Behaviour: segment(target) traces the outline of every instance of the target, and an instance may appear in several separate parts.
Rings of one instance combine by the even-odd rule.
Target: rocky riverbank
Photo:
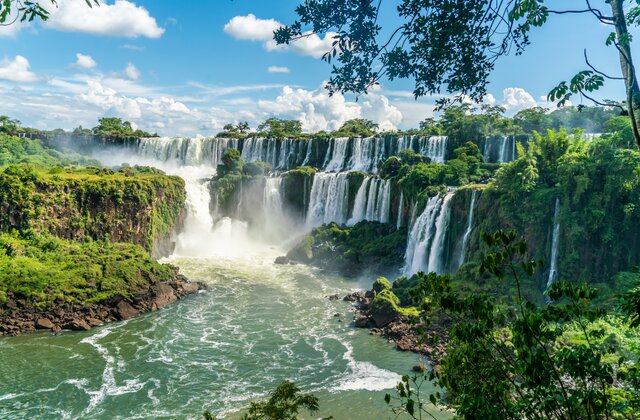
[[[366,292],[358,291],[346,296],[341,300],[353,303],[354,323],[355,328],[368,328],[371,334],[380,336],[396,344],[396,348],[401,351],[411,351],[427,357],[433,364],[437,364],[440,359],[444,356],[448,337],[447,331],[443,324],[436,323],[428,326],[423,325],[416,317],[404,315],[398,312],[383,310],[372,304],[377,292],[372,290]]]
[[[32,306],[26,305],[22,302],[9,300],[0,312],[0,335],[15,335],[32,332],[38,330],[49,330],[56,334],[64,330],[85,331],[105,323],[132,318],[143,313],[159,310],[176,301],[206,288],[203,283],[191,282],[183,275],[177,274],[171,281],[159,282],[141,291],[131,299],[115,298],[108,301],[84,306],[63,305],[43,310]]]

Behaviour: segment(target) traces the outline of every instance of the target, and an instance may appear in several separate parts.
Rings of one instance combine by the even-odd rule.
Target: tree
[[[287,120],[276,118],[270,118],[258,126],[258,132],[266,133],[274,137],[285,137],[290,136],[294,137],[302,133],[302,128],[301,122],[297,120]]]
[[[449,335],[450,341],[439,369],[428,374],[429,378],[447,391],[444,400],[437,394],[429,395],[431,404],[443,404],[454,410],[460,418],[491,418],[510,419],[533,418],[594,419],[632,418],[640,407],[640,400],[633,392],[636,374],[631,378],[627,371],[629,364],[612,356],[617,350],[617,344],[606,340],[602,329],[593,322],[604,315],[604,311],[590,305],[598,293],[586,284],[577,285],[564,281],[555,281],[546,292],[553,304],[540,307],[524,298],[523,279],[532,276],[541,263],[527,259],[527,244],[517,239],[515,231],[498,231],[492,234],[482,234],[482,239],[489,248],[479,267],[478,275],[490,274],[500,282],[509,282],[515,285],[515,294],[509,297],[509,304],[485,293],[462,292],[452,286],[450,277],[419,273],[420,284],[411,294],[429,323],[434,316],[442,316],[450,321]],[[387,404],[394,401],[394,411],[407,413],[417,419],[427,406],[426,397],[420,394],[420,381],[405,377],[398,386],[396,399],[386,395]],[[570,345],[566,345],[568,330],[577,337]]]
[[[353,119],[345,122],[340,129],[334,132],[333,135],[337,136],[352,137],[369,137],[374,136],[379,125],[370,120],[364,119]]]
[[[270,394],[268,400],[260,402],[252,402],[247,414],[243,415],[243,420],[297,420],[300,409],[304,408],[313,413],[319,410],[318,398],[312,395],[300,395],[300,389],[293,383],[288,381],[284,381]]]
[[[435,136],[443,134],[443,129],[440,122],[434,118],[430,117],[425,119],[419,123],[419,127],[421,131],[425,132],[425,134]]]
[[[9,25],[18,21],[23,22],[28,21],[30,22],[37,18],[44,21],[48,20],[50,12],[38,2],[15,0],[5,0],[0,3],[0,24]],[[99,0],[84,0],[88,7],[99,6]],[[50,0],[51,6],[57,7],[57,3],[56,0]],[[11,15],[15,12],[15,16]]]
[[[593,16],[595,24],[611,27],[612,31],[607,39],[607,44],[615,48],[619,57],[622,77],[611,77],[598,70],[585,58],[588,69],[578,73],[568,82],[562,82],[550,91],[549,98],[561,105],[574,95],[601,104],[616,106],[631,116],[636,143],[640,148],[640,90],[631,53],[631,38],[627,25],[640,25],[640,4],[635,4],[625,13],[625,0],[607,0],[610,16],[603,11],[592,6],[590,0],[584,0],[584,6],[576,9],[552,9],[542,0],[485,0],[471,1],[449,0],[401,0],[397,6],[398,17],[402,22],[395,28],[382,28],[379,17],[383,4],[382,0],[307,0],[296,8],[298,20],[273,32],[277,44],[287,44],[314,34],[336,32],[332,47],[322,58],[332,64],[332,75],[327,85],[329,93],[344,92],[366,93],[383,79],[412,79],[415,83],[413,91],[415,97],[446,92],[454,96],[439,99],[438,104],[441,108],[468,98],[479,103],[487,94],[488,79],[498,60],[513,51],[517,55],[522,54],[530,43],[530,34],[533,29],[544,26],[551,15],[559,17],[568,14],[583,14]],[[596,100],[591,94],[604,85],[605,79],[623,80],[627,91],[626,103]]]
[[[0,115],[0,132],[9,133],[14,132],[20,127],[21,123],[20,121],[16,119],[12,119],[8,116]]]
[[[519,111],[513,118],[515,123],[526,133],[530,133],[534,131],[542,133],[549,128],[550,120],[547,109],[542,107],[534,107]]]

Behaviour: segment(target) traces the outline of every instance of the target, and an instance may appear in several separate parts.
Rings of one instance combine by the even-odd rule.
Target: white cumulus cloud
[[[124,73],[129,79],[134,80],[134,81],[139,79],[140,77],[140,72],[137,68],[133,63],[128,63],[124,71]]]
[[[290,69],[287,67],[275,66],[271,66],[266,70],[270,73],[290,73]]]
[[[263,42],[264,48],[268,51],[280,51],[291,50],[300,55],[309,56],[316,58],[320,58],[326,53],[331,50],[334,37],[338,34],[331,32],[327,33],[324,38],[309,32],[305,33],[306,36],[292,42],[288,45],[277,45],[273,38],[274,31],[285,25],[273,19],[263,19],[257,18],[253,13],[246,16],[234,16],[224,27],[224,31],[235,39],[242,40]]]
[[[338,93],[330,96],[322,86],[315,90],[296,89],[286,86],[275,100],[262,100],[258,102],[258,107],[265,112],[282,117],[292,118],[300,120],[305,131],[312,132],[323,130],[335,130],[339,128],[348,120],[356,118],[365,118],[370,119],[379,124],[381,130],[394,130],[402,120],[402,114],[395,106],[391,105],[385,96],[374,93],[363,96],[358,103],[346,100],[343,95]]]
[[[29,62],[25,57],[18,55],[13,59],[5,59],[0,62],[0,79],[23,83],[30,82],[34,82],[38,80],[36,74],[31,71]]]
[[[95,61],[91,56],[82,54],[77,52],[76,57],[76,66],[81,67],[79,68],[90,69],[94,68],[98,65]]]
[[[234,38],[239,40],[262,41],[268,41],[272,39],[274,31],[283,26],[281,23],[273,19],[259,19],[253,14],[249,14],[246,16],[234,16],[224,27],[224,31]]]
[[[81,101],[87,104],[95,106],[101,109],[107,114],[112,114],[117,115],[129,120],[142,120],[148,125],[163,119],[173,117],[180,114],[189,114],[191,111],[186,105],[171,98],[163,96],[158,98],[136,97],[130,97],[121,94],[114,89],[105,86],[101,83],[97,81],[87,81],[88,88],[86,92],[77,96]]]
[[[54,29],[70,32],[82,32],[97,35],[135,38],[139,37],[158,38],[166,31],[159,26],[156,21],[145,8],[126,0],[117,0],[112,5],[102,1],[99,6],[88,7],[84,1],[72,0],[58,0],[58,7],[51,8],[50,17],[45,26]]]
[[[512,87],[503,89],[503,100],[500,104],[506,109],[508,114],[514,114],[524,109],[537,106],[538,104],[532,95],[522,88],[515,88]]]

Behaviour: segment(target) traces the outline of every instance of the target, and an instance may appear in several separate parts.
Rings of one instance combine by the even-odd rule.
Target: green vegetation
[[[66,304],[81,305],[103,302],[116,297],[131,298],[158,282],[171,280],[175,276],[176,268],[158,263],[141,247],[133,244],[94,241],[80,242],[60,239],[48,234],[39,234],[31,230],[23,230],[18,232],[0,234],[0,314],[9,302],[20,307],[35,307],[42,310]]]
[[[92,133],[96,135],[115,137],[157,137],[157,134],[151,134],[138,129],[134,130],[130,122],[124,121],[120,118],[114,117],[104,118],[99,119],[99,125],[92,129]]]
[[[247,137],[247,132],[248,134],[250,128],[249,123],[245,121],[246,122],[240,122],[236,124],[225,124],[222,132],[218,133],[217,137],[230,138],[243,138]]]
[[[315,229],[297,246],[287,254],[292,260],[307,262],[316,266],[348,275],[356,275],[366,271],[370,273],[390,273],[396,270],[402,262],[406,243],[406,229],[396,230],[395,226],[373,222],[363,221],[351,227],[341,227],[333,223]]]
[[[25,138],[19,138],[0,133],[0,167],[11,164],[15,164],[22,163],[40,167],[79,165],[97,165],[96,161],[87,157],[71,152],[67,152],[63,153],[51,148],[45,147],[40,140]]]
[[[296,120],[287,120],[276,118],[269,118],[258,126],[257,131],[272,137],[280,138],[289,137],[298,137],[302,132],[302,126],[300,121]]]
[[[319,402],[318,398],[311,394],[300,394],[300,389],[293,383],[289,381],[283,381],[275,390],[270,393],[268,400],[264,401],[252,402],[247,413],[243,415],[242,420],[296,420],[301,409],[307,409],[311,415],[319,410]],[[215,420],[216,417],[207,410],[204,414],[204,420]],[[332,417],[321,419],[323,420],[330,420]]]
[[[386,288],[377,293],[372,302],[369,309],[371,313],[398,314],[404,316],[418,316],[418,311],[412,307],[404,307],[400,306],[400,301],[399,299],[390,288]]]
[[[109,238],[114,241],[136,243],[151,251],[155,243],[170,233],[184,207],[184,181],[176,177],[169,177],[160,171],[145,167],[122,168],[119,172],[93,167],[36,169],[26,164],[7,166],[0,170],[0,201],[4,203],[0,211],[0,230],[4,231],[33,229],[38,232],[47,232],[62,238],[81,240],[89,238],[97,240]]]
[[[369,120],[363,119],[353,119],[345,122],[340,129],[331,133],[331,137],[370,137],[375,135],[378,128],[378,125],[373,122]]]
[[[490,274],[500,281],[507,281],[506,274],[510,274],[509,280],[515,283],[517,292],[506,306],[499,298],[476,292],[461,292],[451,285],[451,277],[418,273],[419,285],[411,293],[427,324],[439,313],[446,314],[453,324],[448,328],[450,339],[445,357],[440,361],[440,367],[423,377],[404,378],[397,388],[397,397],[386,396],[387,403],[393,402],[394,411],[406,413],[416,419],[427,406],[426,397],[420,394],[420,383],[427,378],[445,389],[445,395],[433,394],[428,397],[431,403],[453,409],[460,418],[565,418],[574,419],[629,418],[640,409],[640,396],[637,391],[639,365],[637,349],[640,344],[640,335],[614,317],[604,317],[605,311],[590,304],[598,292],[584,284],[576,286],[564,281],[554,282],[548,290],[552,305],[539,306],[523,297],[520,278],[532,276],[540,263],[527,259],[527,243],[516,240],[515,232],[498,231],[492,235],[484,234],[483,239],[489,248],[479,267],[479,275]]]

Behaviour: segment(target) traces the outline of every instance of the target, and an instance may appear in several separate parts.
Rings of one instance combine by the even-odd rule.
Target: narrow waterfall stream
[[[558,274],[557,268],[558,260],[558,252],[560,236],[560,225],[559,221],[560,207],[560,200],[558,196],[555,202],[552,237],[551,254],[549,259],[550,263],[549,274],[547,282],[547,287],[549,287],[553,282],[557,280]]]
[[[458,261],[458,268],[464,264],[468,245],[470,236],[473,229],[473,221],[477,191],[473,189],[471,195],[471,200],[468,212],[467,225],[462,240],[460,251],[460,255]]]
[[[397,352],[392,344],[351,327],[350,303],[326,299],[329,294],[343,295],[370,286],[370,279],[355,281],[323,273],[302,265],[274,265],[274,258],[284,252],[278,245],[257,242],[245,223],[225,218],[215,222],[209,211],[210,195],[206,180],[212,175],[212,163],[221,155],[186,152],[185,142],[164,143],[153,151],[169,158],[161,162],[149,159],[151,145],[143,143],[137,158],[126,151],[119,155],[112,151],[96,156],[109,165],[127,163],[152,165],[182,177],[186,183],[188,214],[184,231],[179,236],[175,253],[164,261],[177,265],[190,279],[208,283],[209,290],[176,303],[161,311],[146,314],[131,320],[106,325],[87,332],[64,333],[56,338],[45,332],[0,340],[0,418],[11,418],[18,411],[27,418],[199,418],[204,410],[208,409],[226,419],[239,419],[239,411],[251,401],[264,396],[285,379],[293,380],[303,389],[320,397],[321,410],[319,417],[332,415],[337,419],[369,419],[391,415],[383,397],[419,361],[414,354]],[[310,218],[315,221],[346,220],[346,174],[317,174],[311,193]],[[263,199],[266,212],[277,212],[281,205],[281,178],[273,177],[266,180]],[[377,207],[388,205],[388,184],[378,179]],[[207,164],[185,166],[186,156],[194,163],[204,160],[206,154]],[[450,413],[432,412],[436,418],[450,418]],[[377,208],[380,218],[388,218],[388,214]],[[430,385],[424,384],[423,392],[431,392]]]

